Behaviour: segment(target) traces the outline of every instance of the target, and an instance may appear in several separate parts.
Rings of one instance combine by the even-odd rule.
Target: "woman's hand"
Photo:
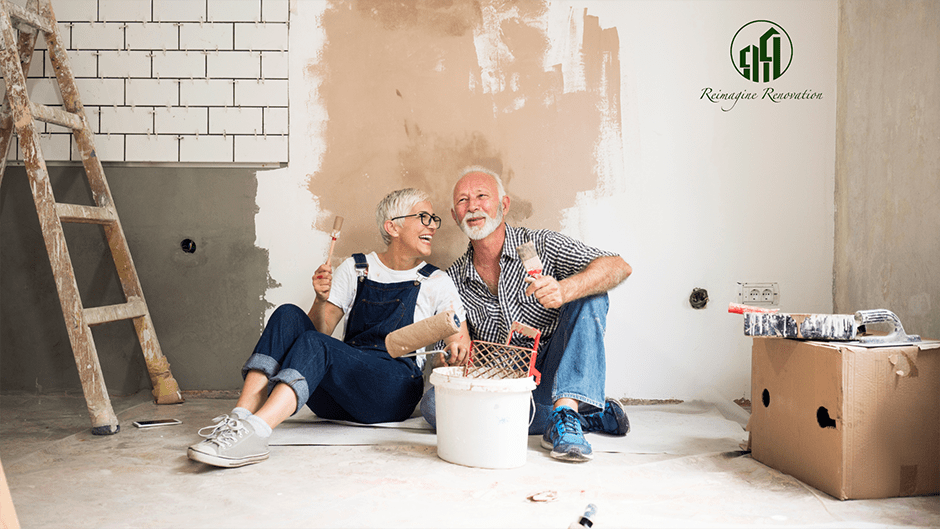
[[[317,269],[312,277],[312,282],[316,295],[317,301],[327,301],[330,293],[332,280],[332,267],[329,262],[324,264],[317,268]]]
[[[436,360],[439,365],[448,365],[452,366],[464,364],[470,352],[471,344],[466,321],[462,321],[458,332],[446,338],[445,339],[445,349],[450,355],[445,359],[443,354],[436,355]]]

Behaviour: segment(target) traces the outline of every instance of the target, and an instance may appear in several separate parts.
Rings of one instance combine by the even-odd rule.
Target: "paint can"
[[[521,467],[525,464],[528,441],[529,414],[535,382],[532,377],[507,379],[489,379],[463,376],[464,367],[441,367],[433,370],[430,380],[435,389],[436,419],[438,454],[441,459],[453,463],[471,467],[496,469]]]

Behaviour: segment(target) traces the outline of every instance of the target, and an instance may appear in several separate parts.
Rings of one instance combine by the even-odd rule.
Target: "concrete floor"
[[[591,503],[597,506],[594,528],[647,527],[940,527],[940,496],[841,502],[759,463],[733,445],[721,453],[683,454],[598,452],[591,463],[576,465],[556,462],[538,447],[537,438],[532,436],[525,466],[510,470],[485,470],[454,465],[437,458],[435,446],[396,443],[368,446],[276,446],[267,462],[237,469],[213,469],[186,459],[185,448],[199,439],[195,431],[232,407],[234,399],[188,398],[184,405],[155,406],[146,392],[111,400],[123,428],[116,436],[92,436],[82,396],[0,394],[0,456],[22,528],[227,528],[352,527],[565,528]],[[177,417],[185,424],[145,431],[131,426],[133,419]],[[531,501],[538,492],[554,498],[550,501]],[[633,423],[634,430],[658,426]]]

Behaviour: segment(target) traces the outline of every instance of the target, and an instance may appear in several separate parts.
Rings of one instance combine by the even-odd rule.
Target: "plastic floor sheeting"
[[[598,529],[628,527],[940,527],[940,496],[870,500],[839,501],[758,462],[740,448],[747,435],[739,422],[726,419],[714,404],[704,403],[627,407],[633,430],[624,438],[588,435],[595,449],[595,459],[585,465],[555,462],[539,445],[538,436],[530,436],[525,466],[496,471],[455,465],[437,458],[435,435],[412,418],[412,429],[389,424],[376,428],[317,422],[313,416],[300,414],[278,428],[268,461],[235,469],[213,468],[188,460],[185,448],[201,439],[195,432],[232,408],[234,401],[190,398],[180,406],[155,406],[145,393],[112,400],[123,429],[116,436],[92,436],[82,398],[72,396],[0,395],[0,456],[22,528],[315,528],[319,527],[496,528],[565,528],[591,503],[598,507],[593,526]],[[132,420],[162,417],[181,418],[183,425],[141,430],[131,425]]]

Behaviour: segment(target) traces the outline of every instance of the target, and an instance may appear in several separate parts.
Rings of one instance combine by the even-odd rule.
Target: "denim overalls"
[[[400,421],[410,417],[422,395],[423,387],[422,371],[412,358],[391,358],[386,351],[384,341],[387,334],[413,322],[415,307],[421,283],[437,269],[428,263],[419,270],[415,280],[389,284],[378,283],[367,278],[368,265],[364,254],[354,254],[358,279],[357,290],[352,308],[348,314],[344,342],[317,331],[305,312],[295,305],[285,304],[275,310],[251,356],[243,368],[243,377],[251,370],[258,370],[268,376],[271,390],[278,383],[288,384],[297,396],[297,411],[306,403],[317,416],[327,419],[353,421],[367,424]]]

